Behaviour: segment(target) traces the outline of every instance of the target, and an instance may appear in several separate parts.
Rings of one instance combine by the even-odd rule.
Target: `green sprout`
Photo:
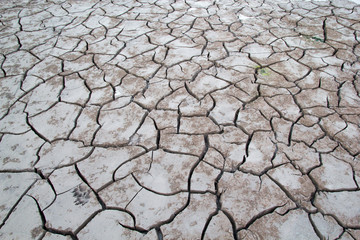
[[[265,67],[265,68],[261,66],[255,66],[256,71],[263,76],[269,76],[270,74],[269,69]]]
[[[324,42],[324,40],[318,37],[313,36],[303,35],[306,39],[311,40],[318,42]]]

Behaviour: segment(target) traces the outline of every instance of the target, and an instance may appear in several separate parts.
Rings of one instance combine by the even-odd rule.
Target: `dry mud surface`
[[[189,0],[109,1],[50,0],[46,1],[1,1],[0,16],[0,239],[239,239],[360,239],[360,97],[360,6],[348,1],[227,0],[199,1]]]

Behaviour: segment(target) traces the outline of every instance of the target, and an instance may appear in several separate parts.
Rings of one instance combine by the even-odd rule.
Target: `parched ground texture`
[[[348,1],[230,0],[148,0],[70,0],[24,1],[0,1],[0,239],[298,239],[360,239],[360,6]]]

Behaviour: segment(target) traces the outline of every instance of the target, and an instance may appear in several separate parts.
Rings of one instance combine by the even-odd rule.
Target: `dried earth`
[[[20,1],[1,1],[0,18],[0,239],[7,239],[224,239],[360,239],[360,4],[341,0],[321,1],[271,0],[120,0],[74,0]]]

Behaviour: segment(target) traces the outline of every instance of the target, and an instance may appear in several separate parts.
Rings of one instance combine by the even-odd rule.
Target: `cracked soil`
[[[0,3],[0,239],[161,239],[305,239],[360,239],[360,5],[350,1],[242,0],[11,0]]]

